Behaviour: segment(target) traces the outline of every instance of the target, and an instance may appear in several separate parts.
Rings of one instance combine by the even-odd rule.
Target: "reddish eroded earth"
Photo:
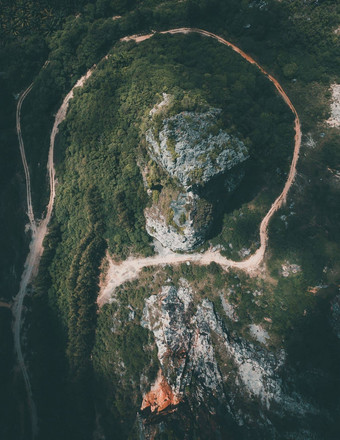
[[[158,373],[157,378],[155,382],[152,386],[150,391],[144,396],[143,401],[141,407],[141,411],[150,408],[152,413],[159,413],[164,410],[170,406],[175,406],[179,404],[181,400],[179,397],[174,394],[171,388],[163,374],[161,368]]]

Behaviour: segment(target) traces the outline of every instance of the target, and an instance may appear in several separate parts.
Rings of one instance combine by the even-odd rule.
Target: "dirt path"
[[[170,252],[146,258],[130,258],[120,264],[115,264],[111,259],[106,282],[102,289],[98,298],[98,304],[101,306],[109,301],[115,288],[121,284],[137,277],[143,267],[167,264],[179,264],[185,262],[192,262],[200,264],[209,264],[214,261],[226,269],[233,267],[245,270],[255,270],[263,260],[268,240],[268,224],[274,213],[281,207],[294,180],[301,141],[301,133],[299,117],[293,105],[279,83],[248,55],[231,43],[216,35],[200,29],[180,28],[162,32],[164,34],[178,34],[197,33],[214,39],[230,47],[249,62],[256,65],[261,71],[274,85],[295,116],[295,144],[294,153],[287,181],[282,192],[275,201],[261,223],[260,228],[260,247],[250,258],[241,262],[235,262],[224,257],[218,252],[208,251],[202,254],[177,254]],[[24,167],[26,182],[26,194],[28,210],[28,215],[32,232],[32,237],[29,253],[26,260],[18,294],[15,298],[13,306],[14,322],[13,328],[15,349],[17,354],[18,360],[25,382],[31,415],[32,427],[32,437],[36,437],[38,430],[38,421],[29,378],[22,351],[20,338],[23,303],[27,290],[28,285],[38,270],[40,258],[43,251],[43,241],[47,233],[47,229],[52,213],[55,196],[55,172],[53,159],[55,138],[58,132],[60,123],[65,119],[69,103],[73,96],[74,89],[83,86],[86,81],[92,74],[96,67],[95,64],[76,84],[65,98],[56,115],[50,139],[50,144],[47,167],[50,187],[50,195],[45,218],[37,225],[32,208],[30,178],[21,131],[20,119],[22,103],[33,87],[32,83],[20,96],[17,107],[17,121],[16,125],[22,162]],[[155,34],[149,34],[142,36],[136,36],[125,37],[123,41],[135,40],[137,42],[142,42],[150,38]]]
[[[180,28],[167,31],[161,32],[163,34],[183,34],[196,33],[214,39],[231,48],[240,55],[247,61],[254,65],[271,81],[294,115],[295,119],[295,143],[293,155],[288,177],[285,185],[281,193],[274,202],[260,224],[260,246],[254,254],[247,259],[241,262],[235,262],[224,257],[218,252],[213,252],[209,250],[203,254],[181,254],[169,253],[165,256],[158,255],[147,258],[135,258],[131,257],[122,263],[116,265],[111,259],[109,262],[109,268],[106,280],[101,290],[97,301],[99,306],[101,306],[109,301],[115,288],[127,281],[137,278],[143,267],[160,265],[165,264],[178,264],[186,262],[193,262],[206,265],[215,262],[219,264],[226,270],[231,267],[249,271],[255,270],[262,262],[265,254],[268,238],[268,225],[275,212],[284,204],[289,190],[294,180],[296,173],[296,169],[301,143],[301,127],[299,117],[295,108],[282,87],[275,78],[271,75],[251,57],[233,44],[219,36],[204,30],[192,28]],[[125,37],[122,41],[128,41],[133,40],[139,43],[152,37],[154,33],[142,36],[134,35],[129,37]]]
[[[26,388],[29,406],[31,414],[32,432],[32,437],[35,438],[38,432],[38,422],[36,408],[33,399],[32,391],[28,373],[24,360],[21,344],[21,330],[23,303],[27,292],[27,288],[33,277],[37,274],[40,260],[43,250],[43,242],[48,230],[48,225],[51,218],[55,196],[55,171],[53,159],[55,139],[61,122],[65,119],[69,103],[73,96],[74,89],[78,87],[82,87],[85,82],[91,75],[94,68],[92,68],[79,80],[65,98],[55,117],[53,128],[51,134],[47,168],[49,176],[50,191],[50,195],[45,218],[42,219],[38,225],[34,217],[31,198],[31,191],[30,178],[25,153],[20,124],[21,107],[24,100],[32,88],[33,84],[28,87],[20,97],[17,106],[17,130],[22,161],[24,166],[26,181],[26,193],[29,219],[32,232],[32,237],[20,284],[19,291],[14,300],[13,308],[14,320],[13,328],[14,344],[19,366],[22,372]]]
[[[24,145],[21,130],[21,122],[20,124],[21,116],[21,110],[23,102],[33,87],[33,82],[20,96],[18,102],[16,112],[16,127],[21,157],[22,162],[24,169],[26,185],[27,214],[29,219],[31,229],[33,236],[36,232],[36,225],[33,210],[31,195],[30,175],[25,153]]]

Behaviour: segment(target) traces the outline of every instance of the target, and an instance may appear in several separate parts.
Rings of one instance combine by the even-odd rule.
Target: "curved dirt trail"
[[[33,214],[30,179],[21,132],[20,121],[21,106],[24,100],[32,88],[32,83],[21,95],[17,105],[17,130],[22,161],[24,166],[26,181],[26,192],[28,212],[32,233],[32,237],[29,249],[29,253],[25,262],[24,269],[21,280],[19,291],[14,300],[13,307],[14,322],[13,326],[14,344],[19,366],[23,375],[24,380],[27,393],[28,403],[31,413],[32,433],[32,437],[35,438],[38,432],[38,422],[36,408],[33,399],[32,391],[28,373],[24,360],[21,344],[21,328],[23,303],[27,292],[27,288],[31,280],[37,273],[41,256],[43,252],[43,241],[47,233],[47,229],[52,213],[55,195],[55,171],[53,159],[55,138],[58,132],[60,123],[65,119],[69,103],[73,96],[74,88],[82,86],[91,75],[94,68],[91,68],[75,85],[65,98],[55,117],[53,128],[51,133],[47,167],[49,177],[50,195],[45,217],[37,224]]]
[[[176,254],[172,252],[168,252],[166,256],[157,255],[149,258],[130,258],[120,264],[116,264],[111,260],[109,260],[109,268],[105,284],[102,288],[97,301],[99,306],[101,306],[110,300],[112,293],[116,287],[127,281],[137,278],[140,272],[143,267],[160,265],[165,264],[179,264],[185,262],[195,262],[199,264],[209,264],[213,262],[220,264],[225,270],[231,267],[250,271],[256,269],[262,262],[265,254],[268,238],[268,226],[271,219],[275,212],[284,204],[289,190],[294,180],[296,173],[296,169],[301,143],[301,124],[296,110],[289,98],[278,81],[251,57],[233,44],[219,36],[204,30],[193,28],[179,28],[161,32],[161,34],[183,34],[196,33],[214,39],[231,48],[240,55],[247,61],[254,65],[271,81],[294,115],[295,119],[295,143],[293,156],[287,180],[283,190],[273,203],[271,207],[263,219],[260,225],[260,246],[254,254],[244,261],[236,262],[223,257],[219,252],[213,252],[209,250],[203,254]],[[129,37],[125,37],[122,41],[128,41],[133,40],[138,43],[146,40],[152,37],[154,33],[142,36],[134,35]]]
[[[34,236],[36,232],[36,225],[33,210],[31,195],[30,175],[25,153],[24,145],[21,130],[21,122],[20,124],[21,116],[21,112],[22,104],[24,100],[30,92],[33,86],[32,82],[29,87],[20,95],[17,106],[16,113],[16,127],[21,157],[22,162],[24,169],[26,185],[27,214],[29,219],[31,231]]]
[[[274,85],[295,116],[295,145],[293,157],[288,177],[283,190],[273,204],[261,223],[260,228],[260,248],[246,260],[239,262],[235,262],[224,257],[218,252],[208,251],[202,254],[178,254],[171,252],[146,258],[129,258],[121,264],[115,264],[111,259],[106,284],[101,290],[97,303],[101,306],[110,300],[112,293],[117,286],[138,276],[143,267],[167,264],[179,264],[185,262],[193,262],[206,265],[215,262],[219,264],[225,269],[233,267],[245,270],[252,270],[258,267],[264,258],[268,237],[268,224],[274,213],[281,207],[294,180],[301,141],[301,133],[299,117],[293,105],[279,83],[254,60],[233,44],[214,34],[203,30],[191,28],[180,28],[162,32],[162,34],[178,34],[197,33],[214,39],[230,47],[249,62],[256,65],[261,71]],[[31,415],[32,425],[32,437],[36,437],[38,430],[38,424],[36,410],[32,396],[32,392],[28,374],[23,358],[20,337],[22,311],[24,298],[27,292],[27,287],[32,278],[37,272],[41,255],[43,251],[43,241],[47,233],[48,224],[51,218],[55,196],[55,172],[53,159],[55,138],[58,132],[60,123],[65,119],[69,103],[73,96],[74,88],[81,87],[92,74],[96,67],[95,64],[75,85],[65,98],[56,115],[50,139],[50,144],[47,167],[49,176],[50,195],[45,218],[37,225],[33,212],[31,197],[30,177],[26,159],[20,124],[20,116],[22,103],[32,88],[33,84],[28,87],[20,97],[17,108],[17,130],[22,161],[25,171],[27,204],[32,236],[29,253],[26,260],[20,284],[20,289],[14,301],[13,307],[14,321],[14,343],[19,363],[25,382]],[[125,37],[122,41],[131,41],[142,42],[152,37],[154,33],[146,35]]]

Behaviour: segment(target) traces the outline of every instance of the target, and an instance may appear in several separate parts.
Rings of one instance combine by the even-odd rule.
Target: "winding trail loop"
[[[30,175],[25,153],[25,150],[21,130],[21,110],[23,102],[32,89],[34,83],[31,83],[27,89],[20,95],[17,106],[16,113],[16,127],[21,157],[22,162],[24,169],[26,185],[27,214],[29,219],[30,224],[30,228],[34,236],[36,233],[36,224],[33,209],[31,196],[31,192]]]
[[[111,259],[106,284],[101,290],[98,300],[100,306],[110,301],[111,296],[115,288],[121,284],[137,277],[143,267],[167,264],[179,264],[185,262],[191,262],[202,264],[219,263],[226,271],[230,266],[244,270],[253,270],[259,266],[263,260],[268,240],[268,224],[273,215],[284,203],[295,176],[301,141],[301,134],[300,121],[295,108],[277,80],[268,73],[251,57],[231,43],[221,37],[201,29],[187,28],[180,28],[161,32],[163,34],[180,34],[197,33],[216,40],[230,47],[250,63],[255,65],[274,85],[295,116],[295,145],[293,157],[288,177],[283,190],[274,202],[260,224],[260,246],[255,253],[246,260],[239,262],[235,262],[224,257],[218,252],[208,251],[202,254],[176,254],[171,252],[147,258],[136,258],[132,257],[120,264],[115,264]],[[95,70],[95,64],[75,85],[67,95],[57,113],[51,133],[47,167],[49,177],[50,195],[45,218],[37,224],[34,215],[31,197],[31,187],[29,170],[26,159],[20,124],[22,103],[33,87],[33,83],[22,93],[17,104],[16,125],[22,162],[24,167],[26,183],[27,212],[32,233],[29,253],[26,260],[18,294],[15,298],[13,305],[14,323],[13,328],[15,349],[17,354],[19,365],[24,378],[31,413],[32,431],[32,437],[35,438],[38,432],[38,421],[29,378],[22,351],[20,338],[23,303],[27,291],[27,287],[33,276],[37,273],[41,256],[43,251],[43,241],[47,233],[47,229],[52,213],[55,196],[55,171],[53,159],[55,139],[58,132],[60,123],[65,119],[69,103],[73,97],[74,89],[82,86]],[[155,33],[146,35],[125,37],[122,41],[131,41],[142,42],[152,37]],[[109,59],[107,54],[102,60]],[[43,68],[47,66],[47,61]]]
[[[278,81],[250,56],[244,52],[232,43],[215,34],[201,29],[193,28],[179,28],[161,32],[161,34],[183,34],[196,33],[214,39],[235,51],[247,61],[257,67],[273,84],[294,115],[295,119],[295,143],[293,156],[287,180],[283,190],[273,203],[271,207],[261,222],[260,227],[260,246],[255,253],[245,260],[240,262],[235,262],[224,257],[218,252],[213,252],[210,250],[202,254],[177,254],[170,252],[166,255],[158,255],[147,258],[134,258],[132,257],[121,263],[116,264],[109,258],[109,268],[105,283],[101,289],[97,302],[100,307],[110,301],[114,289],[125,282],[137,278],[143,267],[165,264],[178,264],[186,262],[195,262],[199,264],[209,264],[214,261],[219,264],[226,270],[231,267],[249,271],[253,271],[263,262],[268,240],[268,225],[275,212],[285,203],[288,192],[294,180],[296,173],[296,169],[301,143],[301,126],[299,117],[295,108],[287,95]],[[125,37],[122,41],[129,41],[133,40],[138,43],[146,40],[152,37],[155,33],[142,36],[134,35],[129,37]]]

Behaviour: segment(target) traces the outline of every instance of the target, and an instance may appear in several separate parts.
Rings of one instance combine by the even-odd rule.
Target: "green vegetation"
[[[23,398],[24,394],[24,387],[20,380],[15,382],[13,377],[11,377],[11,371],[14,360],[12,335],[11,330],[11,311],[4,308],[0,308],[0,355],[2,360],[0,366],[0,384],[2,392],[0,398],[0,434],[2,439],[13,438],[20,435],[19,429],[19,425],[14,426],[8,423],[12,418],[16,408],[17,400],[15,399],[9,399],[13,392],[13,387],[16,387],[18,395],[17,399]]]
[[[0,267],[1,289],[0,298],[8,301],[18,292],[21,273],[28,249],[28,237],[25,236],[24,229],[25,222],[27,221],[24,203],[24,183],[23,176],[19,174],[22,170],[22,166],[20,162],[20,155],[15,130],[15,104],[9,91],[5,86],[5,80],[0,75],[0,101],[2,104],[0,107],[0,141],[1,155],[4,159],[0,161],[0,221],[2,233],[0,235]]]
[[[240,209],[232,211],[232,215],[224,215],[222,229],[221,233],[212,239],[211,241],[213,245],[223,245],[222,255],[235,261],[241,261],[249,255],[255,252],[259,245],[259,226],[266,212],[267,204],[263,203],[263,199],[259,195],[250,206],[246,204],[241,207]]]
[[[140,386],[141,375],[145,376],[145,391],[148,391],[150,385],[155,379],[159,367],[157,357],[157,350],[149,332],[139,325],[140,309],[137,310],[137,316],[129,316],[134,309],[135,303],[133,299],[136,295],[135,289],[126,289],[119,298],[119,307],[115,304],[103,308],[100,313],[96,335],[96,342],[93,353],[93,362],[95,373],[95,380],[97,400],[103,419],[103,427],[107,433],[115,432],[118,437],[127,438],[132,431],[135,421],[136,413],[140,408],[142,397]]]
[[[182,212],[179,218],[179,222],[182,226],[186,221],[186,217],[187,217],[185,213],[183,212]]]
[[[65,218],[70,218],[70,228],[76,231],[84,226],[84,216],[79,209],[76,214],[73,209],[82,205],[82,198],[89,179],[96,184],[103,200],[103,213],[105,220],[105,235],[110,251],[117,255],[127,256],[132,247],[138,252],[149,253],[148,238],[143,228],[144,221],[143,210],[147,201],[136,160],[140,135],[138,128],[147,109],[153,106],[156,93],[162,90],[169,91],[176,87],[186,78],[193,77],[192,83],[188,78],[185,86],[189,89],[202,88],[214,103],[221,106],[233,105],[236,96],[230,97],[227,103],[219,91],[223,85],[198,73],[210,70],[228,72],[227,67],[231,62],[236,63],[239,70],[243,70],[261,82],[260,74],[228,50],[211,41],[196,36],[184,37],[185,47],[182,37],[157,36],[141,45],[120,45],[113,53],[106,62],[99,67],[82,91],[76,91],[76,101],[72,102],[66,125],[56,150],[57,164],[57,173],[60,183],[56,206],[56,219],[61,224]],[[283,103],[276,97],[276,105],[283,113],[282,117],[289,136],[288,122],[292,119]],[[190,54],[197,56],[195,48],[198,43],[204,48],[199,60],[199,68],[192,69]],[[245,116],[243,107],[232,118],[234,125]],[[267,94],[274,93],[268,82],[263,82],[264,90]],[[183,45],[183,54],[181,60],[177,60],[177,52],[179,45]],[[232,81],[232,77],[221,77],[221,81]],[[162,53],[167,53],[167,62],[165,65]],[[254,100],[250,100],[253,106],[260,105]],[[268,152],[267,158],[275,159]],[[259,111],[248,106],[252,112]],[[257,152],[252,155],[256,161]],[[261,142],[261,149],[266,149]],[[262,109],[266,105],[262,101]],[[280,159],[283,153],[281,148]]]
[[[178,153],[176,153],[175,148],[175,140],[173,138],[169,137],[167,141],[167,147],[171,155],[174,162],[176,162],[176,160],[178,157]]]
[[[253,322],[262,323],[271,334],[271,349],[286,346],[292,363],[299,366],[302,376],[301,387],[330,406],[337,407],[338,382],[324,379],[318,384],[304,372],[320,366],[337,378],[339,365],[336,342],[329,329],[326,312],[339,280],[339,191],[336,175],[339,170],[339,133],[320,124],[328,116],[327,87],[338,75],[339,63],[336,46],[339,37],[333,32],[339,21],[339,2],[269,1],[263,9],[238,0],[192,0],[183,2],[148,0],[47,1],[2,0],[0,4],[1,124],[1,190],[1,262],[2,298],[10,299],[17,290],[26,247],[22,172],[15,131],[15,101],[13,97],[36,77],[46,59],[51,62],[39,74],[22,111],[22,127],[32,179],[34,206],[38,217],[46,205],[47,189],[45,167],[53,116],[65,95],[80,76],[114,47],[109,60],[100,64],[93,78],[76,95],[55,146],[58,187],[54,218],[44,244],[45,250],[29,307],[28,346],[34,348],[29,360],[34,393],[38,406],[41,439],[91,439],[95,419],[94,394],[101,410],[103,428],[109,438],[117,432],[126,437],[141,397],[137,379],[143,371],[151,382],[156,370],[155,351],[147,331],[137,326],[145,299],[171,275],[174,283],[183,275],[194,285],[198,298],[209,297],[224,317],[218,292],[230,289],[228,300],[237,308],[239,324],[224,318],[228,326],[248,338],[247,325]],[[235,196],[225,200],[223,186],[220,192],[220,221],[212,233],[214,245],[223,244],[228,256],[236,259],[241,248],[256,249],[259,221],[281,189],[285,179],[293,144],[292,115],[266,79],[254,68],[228,49],[198,36],[156,36],[140,45],[116,43],[121,36],[152,30],[183,26],[201,27],[228,38],[256,59],[279,80],[297,108],[305,135],[310,134],[316,142],[315,148],[308,147],[305,136],[296,184],[288,199],[286,209],[279,211],[270,228],[268,263],[271,277],[266,280],[248,278],[240,273],[223,273],[215,264],[206,268],[194,265],[144,271],[140,281],[123,286],[118,292],[120,302],[135,309],[136,319],[131,321],[124,315],[118,336],[110,331],[114,306],[106,306],[97,317],[95,301],[98,290],[99,270],[106,247],[119,258],[126,258],[131,252],[150,255],[149,239],[144,229],[143,210],[148,202],[136,158],[146,153],[141,141],[143,116],[157,101],[157,95],[163,91],[174,93],[180,89],[188,109],[192,103],[186,99],[189,93],[202,96],[212,105],[223,108],[223,125],[248,141],[252,164]],[[0,351],[9,362],[2,365],[3,391],[0,412],[8,421],[15,412],[9,398],[10,353],[9,328],[11,318],[4,316]],[[280,275],[281,264],[287,260],[301,265],[301,273],[284,278]],[[159,198],[157,169],[149,176],[155,202]],[[0,436],[5,439],[18,438],[19,433],[5,431],[0,427]],[[331,286],[313,295],[309,288],[320,284]],[[124,377],[110,367],[124,361]],[[253,295],[254,290],[262,290],[259,298]],[[124,15],[120,20],[112,20],[113,15]]]
[[[336,283],[339,278],[339,246],[340,240],[339,231],[340,211],[338,203],[339,189],[338,179],[335,170],[339,170],[338,135],[334,129],[328,129],[327,135],[319,139],[314,147],[309,147],[308,156],[301,163],[301,171],[304,175],[310,177],[308,181],[298,178],[294,189],[290,197],[286,208],[277,215],[271,226],[271,242],[269,243],[273,253],[273,257],[270,261],[270,266],[274,271],[277,264],[285,259],[300,261],[303,273],[311,285]],[[319,134],[316,130],[312,135],[316,136]]]

